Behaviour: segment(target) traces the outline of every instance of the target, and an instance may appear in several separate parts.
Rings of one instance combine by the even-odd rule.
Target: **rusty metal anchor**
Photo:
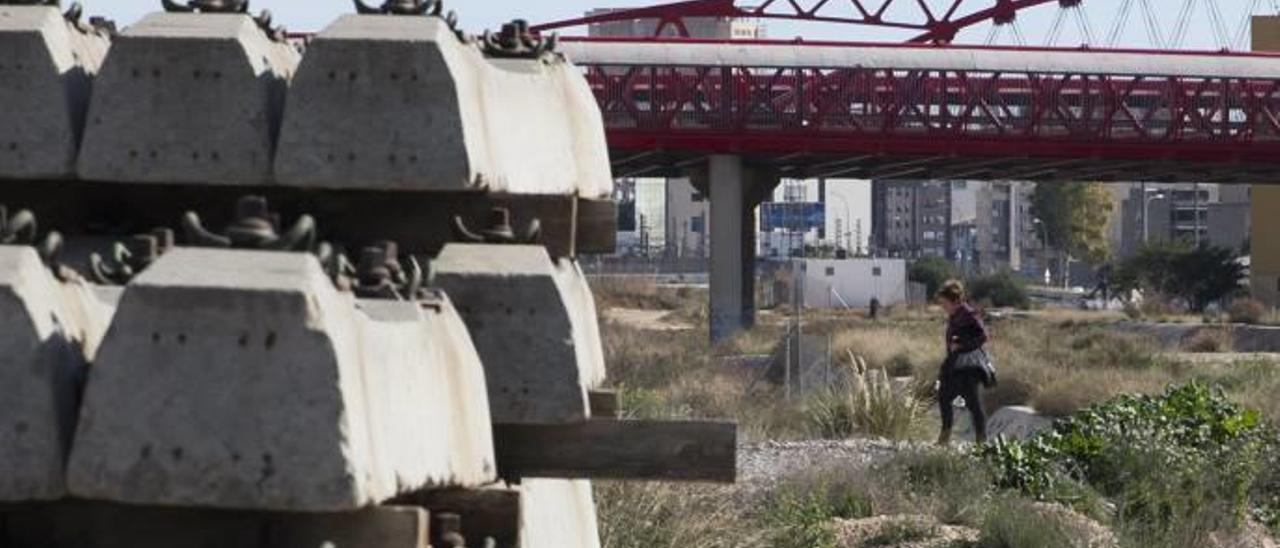
[[[463,242],[499,244],[537,244],[541,237],[541,222],[536,218],[532,220],[526,230],[521,234],[517,234],[511,225],[511,214],[509,208],[495,207],[490,211],[487,227],[477,232],[470,230],[460,216],[454,216],[454,235],[456,240]]]
[[[169,229],[159,228],[148,234],[135,235],[124,241],[114,243],[108,260],[104,260],[99,253],[90,254],[90,275],[94,282],[105,285],[123,285],[152,264],[161,256],[174,247],[175,239],[173,231]]]
[[[414,16],[427,15],[439,16],[443,10],[443,0],[386,0],[380,7],[372,7],[366,4],[361,0],[353,0],[358,14],[416,15]]]
[[[481,47],[486,55],[505,58],[523,58],[536,59],[553,52],[558,44],[558,36],[553,34],[549,37],[542,37],[531,32],[529,23],[524,20],[518,19],[503,25],[501,31],[495,35],[487,30],[481,37]]]
[[[363,249],[356,269],[356,274],[352,288],[356,295],[363,298],[406,300],[416,300],[420,297],[424,275],[422,267],[412,255],[408,256],[403,265],[399,258],[398,244],[391,241],[385,241]]]
[[[8,208],[0,204],[0,245],[15,245],[34,246],[42,261],[62,278],[66,274],[57,262],[57,258],[63,246],[63,239],[60,233],[56,231],[50,231],[42,240],[38,236],[38,224],[36,216],[30,210],[22,209],[10,215]]]
[[[37,223],[35,215],[29,210],[20,210],[11,216],[5,206],[0,205],[0,244],[9,245],[34,245],[37,234]]]
[[[316,239],[316,223],[310,215],[301,215],[287,233],[279,234],[279,216],[270,211],[266,198],[261,196],[244,196],[237,201],[234,221],[224,229],[223,234],[216,234],[206,229],[197,213],[188,211],[184,216],[182,222],[185,235],[189,244],[201,247],[212,247],[292,251],[304,251],[313,249]]]
[[[247,13],[249,9],[249,0],[190,0],[184,4],[180,4],[172,0],[160,0],[166,12],[189,13],[193,12],[214,13]]]

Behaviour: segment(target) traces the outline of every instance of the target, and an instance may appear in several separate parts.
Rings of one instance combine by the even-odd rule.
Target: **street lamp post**
[[[1048,261],[1048,255],[1049,245],[1047,235],[1047,228],[1045,223],[1039,218],[1033,218],[1033,225],[1039,228],[1042,243],[1041,256],[1041,262],[1045,272],[1045,281],[1046,285],[1051,285],[1050,271]]]
[[[1163,199],[1167,196],[1163,192],[1157,189],[1146,189],[1144,184],[1142,190],[1143,197],[1142,216],[1142,243],[1145,245],[1149,243],[1149,223],[1148,216],[1150,203],[1154,200]]]

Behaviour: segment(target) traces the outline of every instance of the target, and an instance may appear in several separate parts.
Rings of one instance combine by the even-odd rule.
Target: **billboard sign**
[[[778,230],[793,232],[806,232],[824,229],[826,224],[825,209],[825,204],[816,202],[768,202],[761,205],[760,210],[760,229],[763,233]]]

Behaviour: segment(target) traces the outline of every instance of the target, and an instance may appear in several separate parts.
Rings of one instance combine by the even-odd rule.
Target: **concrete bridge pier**
[[[710,336],[713,341],[723,340],[736,332],[753,326],[755,315],[754,269],[756,245],[756,207],[777,185],[780,179],[770,170],[744,166],[743,157],[735,155],[717,155],[709,158],[705,177],[694,177],[694,184],[710,197],[710,221],[711,247],[710,270]]]

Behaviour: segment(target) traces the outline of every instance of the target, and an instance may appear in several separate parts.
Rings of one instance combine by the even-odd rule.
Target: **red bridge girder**
[[[1248,78],[900,69],[889,67],[837,68],[807,67],[786,68],[586,65],[587,78],[603,112],[608,140],[620,175],[635,174],[701,155],[724,153],[745,154],[809,176],[1065,179],[1246,181],[1280,167],[1280,81]]]
[[[691,0],[654,6],[614,11],[597,15],[533,26],[534,32],[546,32],[585,25],[638,20],[652,20],[656,22],[654,37],[665,36],[669,29],[679,37],[690,37],[688,18],[745,18],[790,20],[893,28],[919,32],[909,42],[926,43],[947,43],[953,40],[960,30],[987,22],[1006,23],[1013,21],[1018,11],[1050,3],[1071,6],[1079,4],[1082,0],[952,0],[942,9],[934,9],[926,2],[919,0],[884,0],[879,6],[869,6],[868,0],[765,0],[753,6],[737,6],[737,0]]]

